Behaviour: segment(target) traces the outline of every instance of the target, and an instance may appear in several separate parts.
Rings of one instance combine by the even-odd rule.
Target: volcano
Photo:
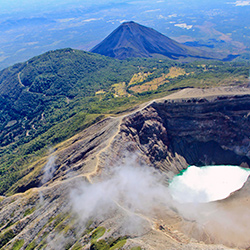
[[[202,171],[209,170],[208,165],[222,165],[240,166],[249,169],[250,163],[250,121],[250,88],[234,88],[230,86],[212,89],[184,89],[168,96],[148,103],[120,116],[106,117],[58,146],[49,156],[35,162],[34,169],[35,174],[30,173],[16,184],[17,195],[9,196],[0,196],[0,249],[7,249],[123,249],[181,249],[185,250],[222,249],[249,249],[250,235],[249,213],[250,203],[250,177],[241,189],[230,194],[226,199],[209,202],[187,200],[187,187],[180,193],[185,199],[178,202],[175,195],[169,191],[168,185],[173,176],[192,165],[205,167]],[[217,182],[222,180],[216,171],[212,176],[210,184],[198,174],[198,178],[209,185],[216,194],[222,191]],[[47,178],[48,171],[53,167],[51,178]],[[193,177],[188,187],[195,185]],[[234,172],[233,181],[239,182]],[[229,172],[227,167],[223,169],[223,174]]]
[[[89,51],[95,53],[119,59],[125,59],[133,57],[148,58],[154,57],[157,58],[166,58],[177,59],[191,57],[197,59],[197,58],[214,59],[222,59],[221,55],[186,46],[175,41],[153,29],[139,24],[132,21],[123,23],[116,29],[106,38],[100,43]]]

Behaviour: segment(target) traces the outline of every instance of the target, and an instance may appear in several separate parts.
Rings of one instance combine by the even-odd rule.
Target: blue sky
[[[29,11],[36,11],[42,12],[40,11],[50,10],[56,7],[63,7],[67,6],[68,7],[78,5],[85,7],[84,6],[103,4],[110,2],[126,2],[128,1],[114,0],[113,1],[107,0],[94,0],[96,1],[90,0],[52,0],[54,1],[48,0],[0,0],[1,10],[2,13],[7,13]]]
[[[0,0],[1,10],[1,14],[10,14],[14,12],[28,12],[33,11],[36,13],[38,12],[49,11],[53,10],[55,8],[62,8],[78,5],[82,5],[84,6],[93,4],[93,1],[89,0],[83,0],[85,1],[77,0],[52,0],[54,1],[48,0],[7,0],[9,1],[4,0]],[[104,0],[105,1],[100,1],[96,0],[98,1],[94,1],[94,3],[107,2]]]
[[[179,4],[184,5],[188,8],[191,6],[193,7],[197,5],[201,6],[212,5],[218,3],[229,3],[234,4],[238,6],[243,6],[250,5],[250,0],[237,0],[233,1],[217,0],[182,0],[178,1],[170,0],[157,0],[153,1],[145,0],[90,0],[52,0],[54,1],[48,0],[0,0],[0,4],[1,8],[0,10],[0,14],[10,14],[14,12],[32,12],[37,13],[45,11],[52,11],[56,8],[68,8],[77,6],[86,7],[92,5],[96,5],[108,3],[129,2],[134,4],[138,4],[149,3],[154,4],[165,2],[166,4],[171,3],[171,4],[176,3],[177,7]]]

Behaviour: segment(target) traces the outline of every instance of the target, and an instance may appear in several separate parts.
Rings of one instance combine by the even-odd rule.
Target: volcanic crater
[[[92,249],[88,239],[92,237],[90,232],[86,234],[85,227],[80,227],[80,220],[70,220],[69,214],[72,213],[71,191],[78,188],[78,193],[85,189],[90,190],[91,200],[95,199],[95,193],[88,188],[106,180],[103,191],[107,191],[110,184],[107,180],[116,180],[118,193],[123,197],[116,200],[116,196],[110,195],[114,205],[110,208],[113,214],[103,213],[101,218],[90,218],[93,227],[111,228],[104,234],[103,238],[125,236],[120,223],[124,223],[124,214],[134,214],[131,224],[135,224],[135,217],[143,221],[141,230],[131,233],[126,232],[126,242],[125,249],[140,245],[144,249],[207,249],[248,248],[250,239],[249,233],[248,213],[250,205],[249,188],[249,179],[241,190],[234,192],[228,199],[202,204],[181,204],[173,200],[168,193],[153,196],[149,201],[146,193],[145,204],[157,200],[156,207],[151,204],[150,211],[140,208],[133,209],[133,204],[125,205],[126,193],[119,189],[119,179],[112,179],[113,169],[119,164],[121,169],[129,158],[129,165],[135,166],[139,165],[141,169],[152,169],[161,175],[159,182],[163,181],[166,185],[166,189],[162,185],[159,190],[167,190],[168,181],[175,175],[190,165],[202,166],[211,165],[236,165],[246,168],[250,167],[250,88],[234,88],[230,87],[210,90],[186,89],[162,99],[153,101],[127,114],[117,117],[109,117],[90,127],[59,146],[52,154],[54,158],[54,167],[53,178],[41,185],[44,169],[40,170],[36,180],[32,179],[16,183],[16,190],[25,192],[14,197],[4,198],[0,212],[0,221],[2,221],[2,229],[7,227],[7,219],[14,210],[11,229],[15,234],[17,238],[35,239],[37,244],[41,244],[43,240],[42,234],[36,234],[41,230],[50,237],[47,247],[52,247],[61,237],[55,229],[51,231],[54,216],[61,214],[67,214],[61,222],[72,228],[78,228],[78,232],[73,233],[73,229],[64,234],[64,240],[76,241],[86,245],[81,249]],[[85,207],[80,205],[81,195],[74,199],[79,203],[76,213],[80,217],[87,214]],[[36,211],[23,217],[23,211],[32,208]],[[98,206],[104,212],[107,204]],[[82,182],[87,183],[81,190]],[[137,179],[139,189],[140,178]],[[7,245],[9,246],[13,243],[14,239]]]

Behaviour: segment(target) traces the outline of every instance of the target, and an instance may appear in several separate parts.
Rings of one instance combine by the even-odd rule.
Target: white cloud
[[[86,19],[82,21],[84,22],[88,22],[101,20],[103,18],[89,18],[91,19]]]
[[[119,20],[120,23],[129,22],[131,20],[127,20],[126,19],[122,20]]]
[[[166,19],[168,18],[162,15],[160,15],[159,14],[158,19]]]
[[[152,9],[154,10],[149,10],[145,11],[145,13],[154,12],[160,11],[160,9]]]
[[[192,28],[194,26],[192,25],[187,25],[186,23],[182,23],[180,24],[176,24],[173,26],[179,27],[184,29],[188,29],[188,30]]]
[[[174,18],[177,17],[177,14],[173,14],[166,16],[160,15],[159,14],[158,19],[165,19],[166,20],[170,18]]]
[[[172,14],[167,16],[170,17],[168,18],[177,17],[177,14]]]
[[[76,18],[66,18],[64,19],[58,19],[56,20],[60,23],[81,23],[95,21],[101,20],[103,18],[92,18],[88,19]]]
[[[237,1],[234,3],[236,7],[237,6],[250,6],[250,1],[248,0],[241,0]]]
[[[63,23],[70,22],[74,20],[78,20],[75,18],[66,18],[62,19],[57,19],[58,22]]]

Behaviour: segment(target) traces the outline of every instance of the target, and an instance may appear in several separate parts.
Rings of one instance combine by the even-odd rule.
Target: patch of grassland
[[[83,247],[79,244],[81,243],[76,243],[72,248],[72,250],[81,250],[82,248]]]
[[[121,249],[126,243],[126,237],[120,237],[116,239],[112,238],[107,239],[107,241],[106,241],[103,239],[102,239],[98,241],[90,242],[92,243],[90,249],[93,250],[110,250]]]
[[[141,83],[147,79],[152,73],[150,72],[144,73],[146,72],[141,72],[134,74],[130,81],[128,85],[130,85],[128,86],[136,84]]]
[[[107,93],[103,90],[100,90],[96,92],[95,95],[101,95]]]
[[[100,227],[96,228],[93,232],[91,236],[91,242],[92,244],[96,241],[101,237],[103,236],[106,231],[107,230],[103,227]]]
[[[5,245],[12,239],[16,236],[12,230],[10,230],[4,233],[5,234],[0,235],[0,248],[1,248]]]
[[[130,94],[126,91],[127,87],[125,82],[120,82],[122,83],[113,84],[111,88],[111,92],[114,93],[114,96],[117,97],[130,96]]]
[[[24,216],[25,217],[33,213],[35,210],[36,209],[35,206],[33,208],[29,208],[25,211]]]
[[[70,215],[68,214],[59,214],[56,218],[54,222],[54,228],[58,231],[60,232],[61,231],[65,229],[66,225],[65,223],[64,223],[66,219],[68,219]]]
[[[169,74],[168,72],[165,76],[165,78],[175,78],[182,75],[185,75],[186,73],[185,69],[178,67],[171,67],[169,70]]]
[[[12,250],[18,250],[22,247],[24,243],[24,239],[19,240],[15,241],[14,246],[13,244]]]
[[[157,90],[159,86],[164,84],[168,82],[169,82],[164,75],[164,73],[162,77],[156,78],[148,82],[145,82],[144,84],[132,86],[132,87],[129,89],[135,93],[142,93],[148,91]]]
[[[32,241],[26,248],[25,250],[32,250],[36,248],[36,245],[37,247],[36,241]]]
[[[130,82],[129,86],[133,85],[128,89],[136,93],[141,93],[149,91],[153,91],[158,89],[158,87],[164,84],[169,83],[168,79],[172,79],[176,78],[180,76],[188,75],[191,73],[186,73],[185,69],[178,67],[171,67],[170,69],[169,67],[169,71],[167,74],[163,73],[162,73],[160,77],[155,77],[151,80],[148,80],[150,75],[151,74],[146,74],[138,73],[140,74],[135,74],[132,79],[131,78],[132,83]]]
[[[92,243],[91,248],[90,246],[90,250],[109,250],[110,248],[108,244],[107,244],[105,240],[99,240],[99,241]]]
[[[110,250],[121,249],[126,243],[126,239],[122,239],[117,242],[111,247],[110,246]]]

